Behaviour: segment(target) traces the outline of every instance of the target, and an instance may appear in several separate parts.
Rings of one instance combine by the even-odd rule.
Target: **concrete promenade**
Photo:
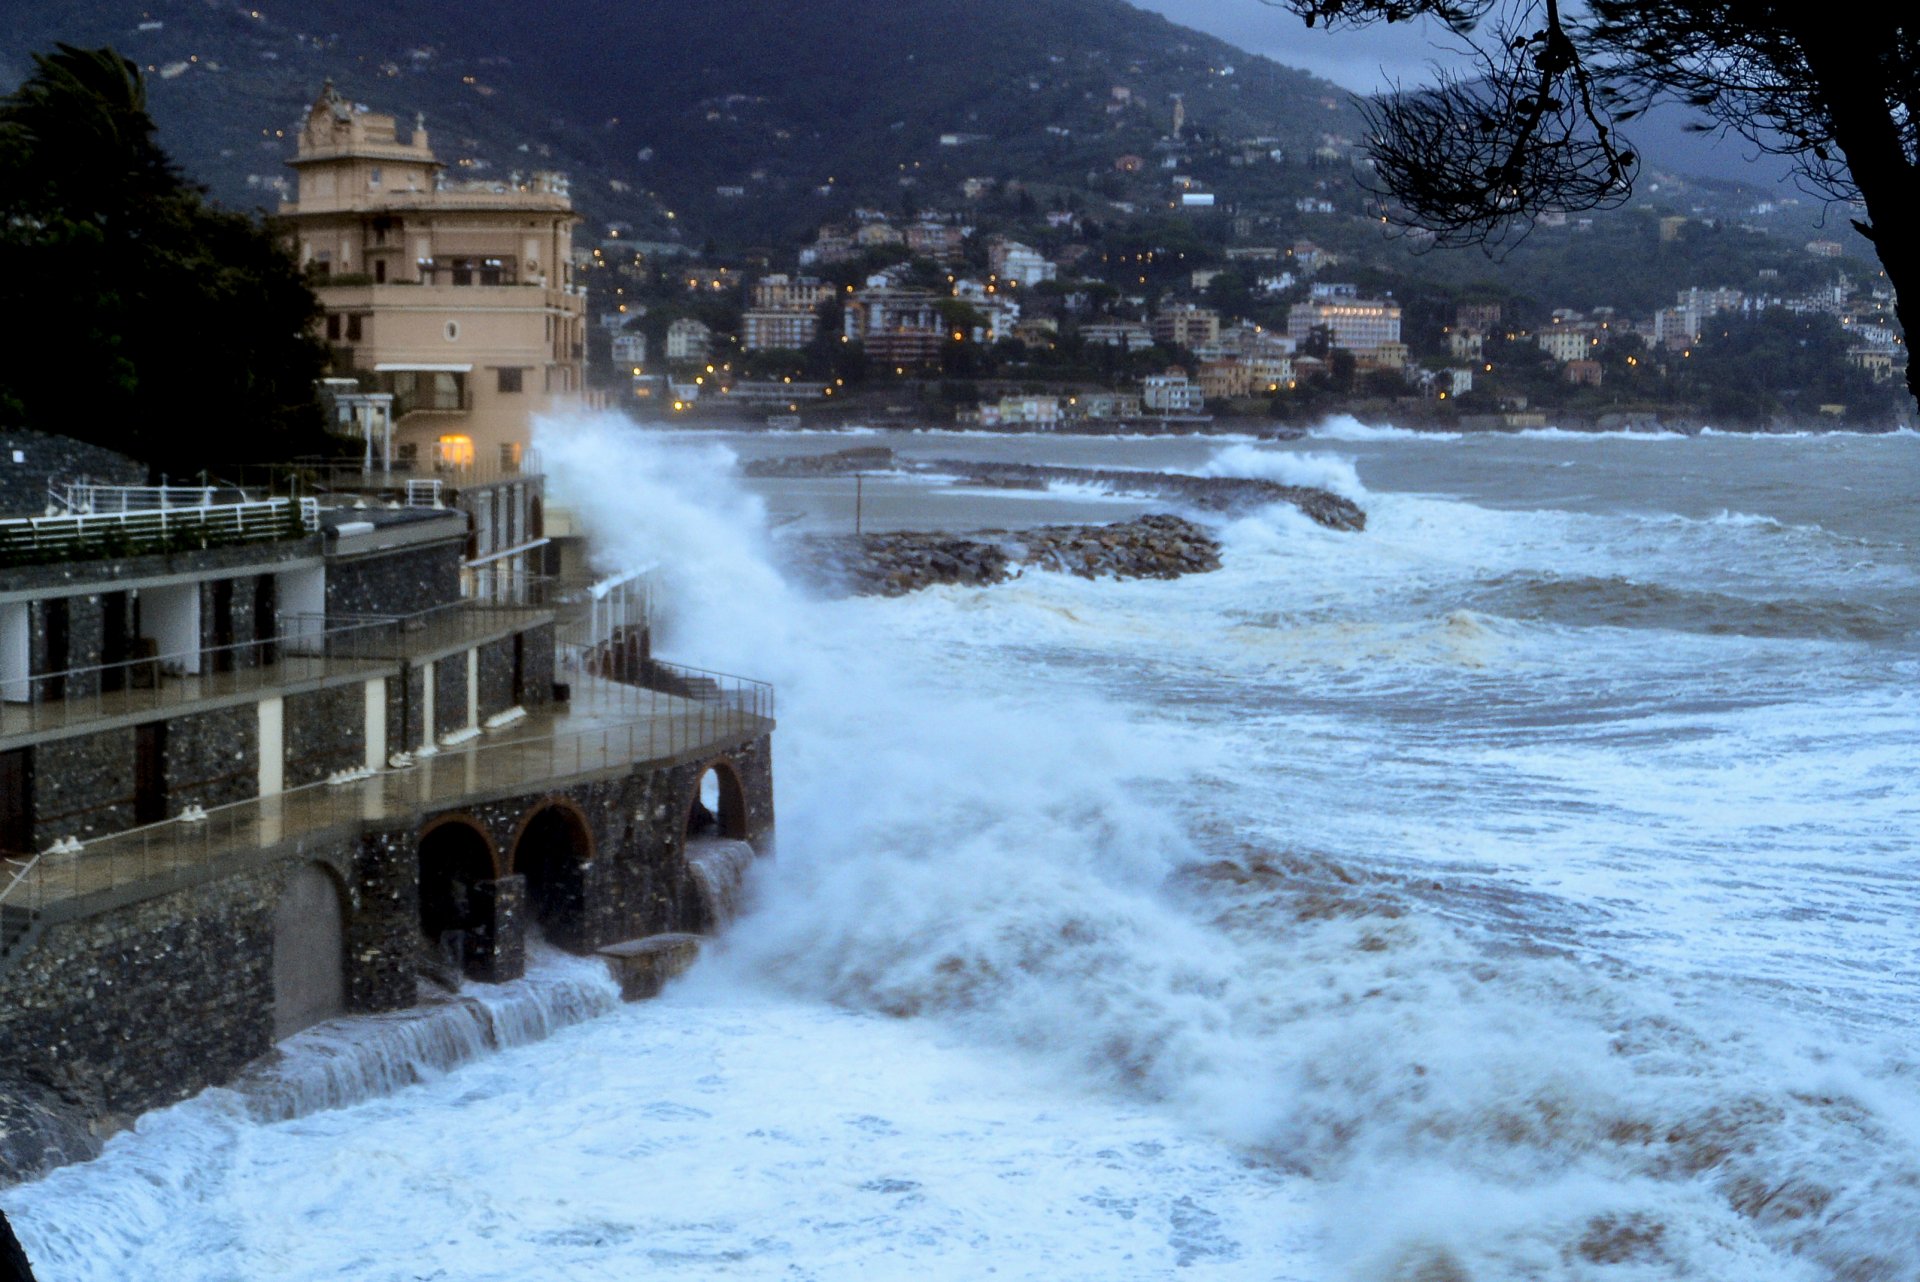
[[[175,889],[237,862],[298,844],[319,833],[351,826],[392,826],[439,810],[626,771],[637,765],[674,764],[771,731],[774,722],[750,695],[687,698],[571,672],[571,699],[394,768],[339,783],[321,783],[209,810],[205,818],[177,819],[95,839],[76,852],[41,855],[10,888],[0,879],[0,908],[58,919],[79,916]]]

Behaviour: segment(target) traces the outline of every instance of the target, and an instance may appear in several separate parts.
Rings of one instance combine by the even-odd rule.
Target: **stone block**
[[[525,969],[525,878],[515,875],[497,880],[476,883],[470,891],[476,924],[468,930],[465,959],[465,973],[471,979],[489,983],[501,983],[523,977]]]
[[[597,951],[612,965],[624,1001],[644,1000],[658,995],[668,981],[686,972],[698,958],[702,939],[693,934],[667,933],[607,946]]]

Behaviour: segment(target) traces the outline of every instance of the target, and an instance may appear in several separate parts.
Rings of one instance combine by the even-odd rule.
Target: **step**
[[[702,942],[702,936],[680,933],[664,933],[607,946],[598,950],[598,954],[610,960],[625,1001],[644,1000],[658,995],[668,981],[690,969],[698,958]]]

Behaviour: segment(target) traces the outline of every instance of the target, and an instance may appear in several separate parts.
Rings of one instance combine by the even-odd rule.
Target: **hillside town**
[[[1676,286],[1669,305],[1641,314],[1559,300],[1535,309],[1471,298],[1419,309],[1418,321],[1391,291],[1363,288],[1366,267],[1305,237],[1263,239],[1264,228],[1181,201],[1179,215],[1216,224],[1225,244],[1209,245],[1199,236],[1122,256],[1098,252],[1078,213],[1056,209],[1028,222],[1030,238],[970,217],[965,198],[992,185],[981,179],[955,208],[926,208],[906,217],[863,208],[790,250],[728,255],[693,253],[677,242],[644,242],[616,224],[574,258],[589,288],[611,375],[597,380],[637,413],[699,418],[823,413],[887,384],[937,385],[954,424],[986,428],[1099,430],[1102,425],[1204,426],[1218,419],[1289,416],[1293,407],[1324,409],[1329,396],[1391,403],[1398,412],[1471,427],[1540,427],[1559,410],[1591,418],[1676,407],[1675,382],[1711,341],[1762,319],[1832,325],[1844,339],[1844,370],[1830,371],[1857,387],[1898,389],[1908,360],[1884,280],[1855,278],[1837,264],[1812,288],[1786,289],[1779,268],[1758,268],[1749,286],[1697,280]],[[1838,243],[1814,240],[1795,251],[1810,265],[1839,257]],[[1659,219],[1655,234],[1669,241],[1684,233],[1686,218]],[[1837,418],[1851,408],[1837,397],[1818,402],[1817,411]]]

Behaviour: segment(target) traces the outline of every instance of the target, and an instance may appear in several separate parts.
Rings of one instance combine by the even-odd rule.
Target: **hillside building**
[[[814,340],[819,330],[819,316],[810,310],[786,309],[756,310],[745,311],[742,316],[742,347],[748,351],[804,348]]]
[[[1174,367],[1162,374],[1149,376],[1143,380],[1141,401],[1147,413],[1162,415],[1197,414],[1204,410],[1204,395],[1200,386],[1191,382],[1182,368]]]
[[[791,277],[784,274],[771,274],[761,278],[750,287],[749,307],[760,310],[799,310],[812,312],[835,295],[835,287],[830,282],[804,275]]]
[[[1079,327],[1078,332],[1082,341],[1088,345],[1118,347],[1124,351],[1145,350],[1154,344],[1153,332],[1144,324],[1134,321],[1104,321],[1085,324]]]
[[[938,363],[945,346],[953,340],[940,307],[941,298],[926,290],[870,286],[849,296],[843,322],[843,337],[863,344],[869,359],[880,365],[891,365],[902,369]]]
[[[1333,346],[1358,354],[1372,353],[1386,344],[1399,344],[1401,339],[1401,307],[1397,302],[1334,295],[1292,305],[1288,315],[1288,337],[1298,345],[1306,341],[1315,329],[1324,328],[1331,333]]]
[[[704,323],[691,317],[684,317],[674,321],[668,326],[665,337],[665,356],[668,361],[688,363],[706,361],[711,354],[712,332]]]
[[[1179,304],[1165,307],[1154,317],[1152,330],[1155,341],[1165,346],[1193,349],[1216,344],[1220,336],[1220,315],[1212,309],[1190,304]]]
[[[358,110],[328,85],[310,107],[291,166],[299,176],[296,199],[281,204],[298,259],[311,276],[323,308],[322,334],[334,351],[334,369],[393,396],[395,463],[456,473],[518,472],[528,445],[533,416],[579,405],[584,395],[585,289],[573,281],[572,231],[577,223],[564,177],[546,172],[503,182],[448,182],[421,122],[403,142],[392,116]]]
[[[1563,363],[1585,359],[1600,343],[1597,327],[1581,324],[1571,325],[1555,325],[1536,334],[1536,345],[1556,361]]]

